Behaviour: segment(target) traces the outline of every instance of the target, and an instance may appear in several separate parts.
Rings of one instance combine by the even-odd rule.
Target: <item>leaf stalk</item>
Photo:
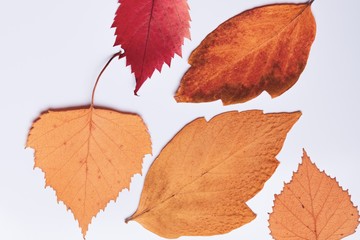
[[[119,52],[112,55],[112,56],[105,65],[99,74],[94,85],[92,93],[91,102],[91,108],[93,107],[94,103],[94,98],[96,89],[99,81],[102,75],[114,58],[119,57],[120,60],[123,56],[124,58],[124,53],[121,51],[119,51]]]

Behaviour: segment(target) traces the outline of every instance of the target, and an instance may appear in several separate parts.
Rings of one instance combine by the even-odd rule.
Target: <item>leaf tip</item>
[[[178,93],[177,91],[176,94],[174,97],[175,101],[178,103],[183,102],[181,97]]]
[[[308,158],[308,155],[305,149],[306,148],[301,149],[303,150],[303,159],[304,157]]]
[[[302,115],[302,112],[300,111],[295,111],[293,114],[295,115],[298,120]]]

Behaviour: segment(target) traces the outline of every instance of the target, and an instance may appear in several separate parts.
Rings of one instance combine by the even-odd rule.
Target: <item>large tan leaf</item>
[[[142,168],[142,160],[144,155],[151,152],[151,145],[150,138],[145,125],[139,115],[127,114],[105,109],[96,109],[91,107],[86,109],[51,111],[45,113],[34,123],[27,140],[27,147],[35,148],[35,167],[40,167],[45,174],[46,186],[51,186],[56,192],[59,201],[63,201],[67,207],[71,210],[78,221],[84,236],[92,219],[100,210],[104,208],[110,200],[115,200],[122,189],[128,188],[132,176],[136,173],[140,173]]]
[[[269,223],[272,236],[277,240],[299,239],[316,240],[336,240],[341,239],[355,232],[355,230],[359,223],[359,213],[357,208],[353,206],[348,192],[343,190],[336,181],[325,174],[325,172],[320,172],[316,165],[312,163],[304,150],[304,155],[302,159],[302,163],[294,174],[290,183],[286,184],[281,194],[276,196],[273,211],[270,215]]]
[[[174,238],[185,235],[214,235],[228,232],[249,222],[255,218],[255,214],[247,207],[246,202],[262,189],[265,183],[274,172],[279,163],[275,158],[281,149],[287,133],[300,116],[301,112],[274,114],[264,114],[260,111],[248,111],[243,113],[235,112],[224,113],[215,117],[208,122],[203,118],[196,119],[181,130],[164,148],[149,170],[145,180],[144,187],[138,209],[127,221],[134,220],[140,223],[149,230],[163,237]]]
[[[175,97],[178,102],[206,102],[221,99],[224,105],[248,101],[266,90],[273,97],[279,96],[295,84],[306,65],[310,49],[315,37],[316,29],[315,21],[311,11],[311,2],[303,4],[280,4],[263,6],[246,11],[228,20],[207,36],[193,52],[189,59],[190,68],[183,77]]]

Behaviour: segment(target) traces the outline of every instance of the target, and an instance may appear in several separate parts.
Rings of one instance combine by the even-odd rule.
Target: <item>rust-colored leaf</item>
[[[224,105],[243,102],[254,98],[265,90],[273,97],[279,96],[295,84],[306,65],[310,49],[316,33],[316,25],[311,10],[311,1],[304,4],[280,4],[263,6],[246,11],[230,19],[222,24],[205,38],[199,46],[191,55],[189,59],[191,67],[184,76],[175,97],[178,102],[207,102],[221,99]]]
[[[294,174],[290,183],[286,184],[281,194],[276,196],[273,211],[270,215],[269,223],[272,236],[277,240],[286,239],[329,240],[336,240],[341,239],[355,232],[355,230],[359,223],[359,213],[357,208],[352,205],[348,191],[344,191],[339,185],[336,180],[329,177],[324,172],[320,172],[316,165],[312,163],[304,150],[304,155],[302,159],[302,163]]]
[[[151,167],[146,177],[138,209],[128,220],[135,220],[151,231],[163,237],[174,238],[185,235],[210,235],[226,233],[253,220],[256,216],[245,203],[263,188],[264,184],[274,172],[279,163],[275,158],[281,149],[287,133],[300,116],[301,112],[276,114],[264,114],[260,111],[248,111],[242,113],[234,112],[223,113],[215,117],[208,122],[203,118],[196,119],[181,130],[164,148]]]
[[[27,147],[35,148],[35,167],[39,167],[45,174],[46,186],[51,186],[56,192],[59,201],[63,201],[67,207],[71,210],[78,221],[84,237],[92,218],[101,210],[105,208],[110,199],[115,201],[121,189],[129,187],[131,177],[136,173],[140,173],[142,168],[142,160],[144,155],[151,152],[151,146],[150,137],[142,120],[138,115],[127,114],[105,109],[96,109],[91,107],[86,109],[51,111],[45,113],[34,123],[27,140]]]

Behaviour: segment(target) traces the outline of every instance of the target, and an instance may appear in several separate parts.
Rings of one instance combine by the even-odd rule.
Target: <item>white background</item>
[[[139,113],[148,125],[152,138],[154,155],[145,157],[144,173],[165,144],[187,123],[199,116],[211,117],[225,111],[234,110],[262,109],[266,112],[276,112],[301,110],[304,114],[291,131],[278,158],[281,163],[275,174],[266,184],[264,190],[247,203],[259,215],[254,221],[225,235],[197,239],[271,239],[267,225],[268,214],[271,210],[274,194],[280,192],[284,181],[288,182],[301,159],[303,146],[319,168],[337,179],[344,188],[349,190],[355,205],[360,204],[360,152],[360,107],[359,81],[360,57],[360,2],[356,0],[314,0],[313,10],[318,26],[317,36],[311,52],[307,67],[296,85],[280,97],[272,100],[266,93],[247,103],[223,107],[219,101],[205,104],[177,104],[172,97],[181,77],[188,67],[187,60],[190,53],[210,31],[227,19],[249,8],[273,2],[268,0],[240,0],[214,1],[189,0],[192,18],[191,27],[192,41],[185,40],[182,59],[176,55],[171,68],[164,66],[161,75],[157,71],[139,92],[140,97],[133,96],[134,78],[124,60],[115,60],[104,74],[97,90],[96,103],[119,110]],[[38,169],[33,170],[33,150],[24,148],[28,131],[33,121],[43,110],[89,104],[92,87],[97,74],[110,56],[119,49],[112,47],[114,40],[114,29],[109,29],[118,5],[116,0],[60,0],[18,0],[10,1],[0,0],[0,114],[0,240],[56,240],[60,239],[82,240],[81,232],[72,215],[62,203],[57,204],[54,191],[50,188],[44,189],[44,174]],[[137,174],[133,179],[130,192],[126,190],[121,193],[116,203],[110,202],[104,213],[100,212],[90,225],[87,240],[133,239],[153,240],[161,238],[146,230],[136,222],[124,223],[124,218],[130,215],[136,208],[144,178]],[[360,239],[359,232],[346,239]],[[194,237],[184,237],[181,239],[195,239]]]

